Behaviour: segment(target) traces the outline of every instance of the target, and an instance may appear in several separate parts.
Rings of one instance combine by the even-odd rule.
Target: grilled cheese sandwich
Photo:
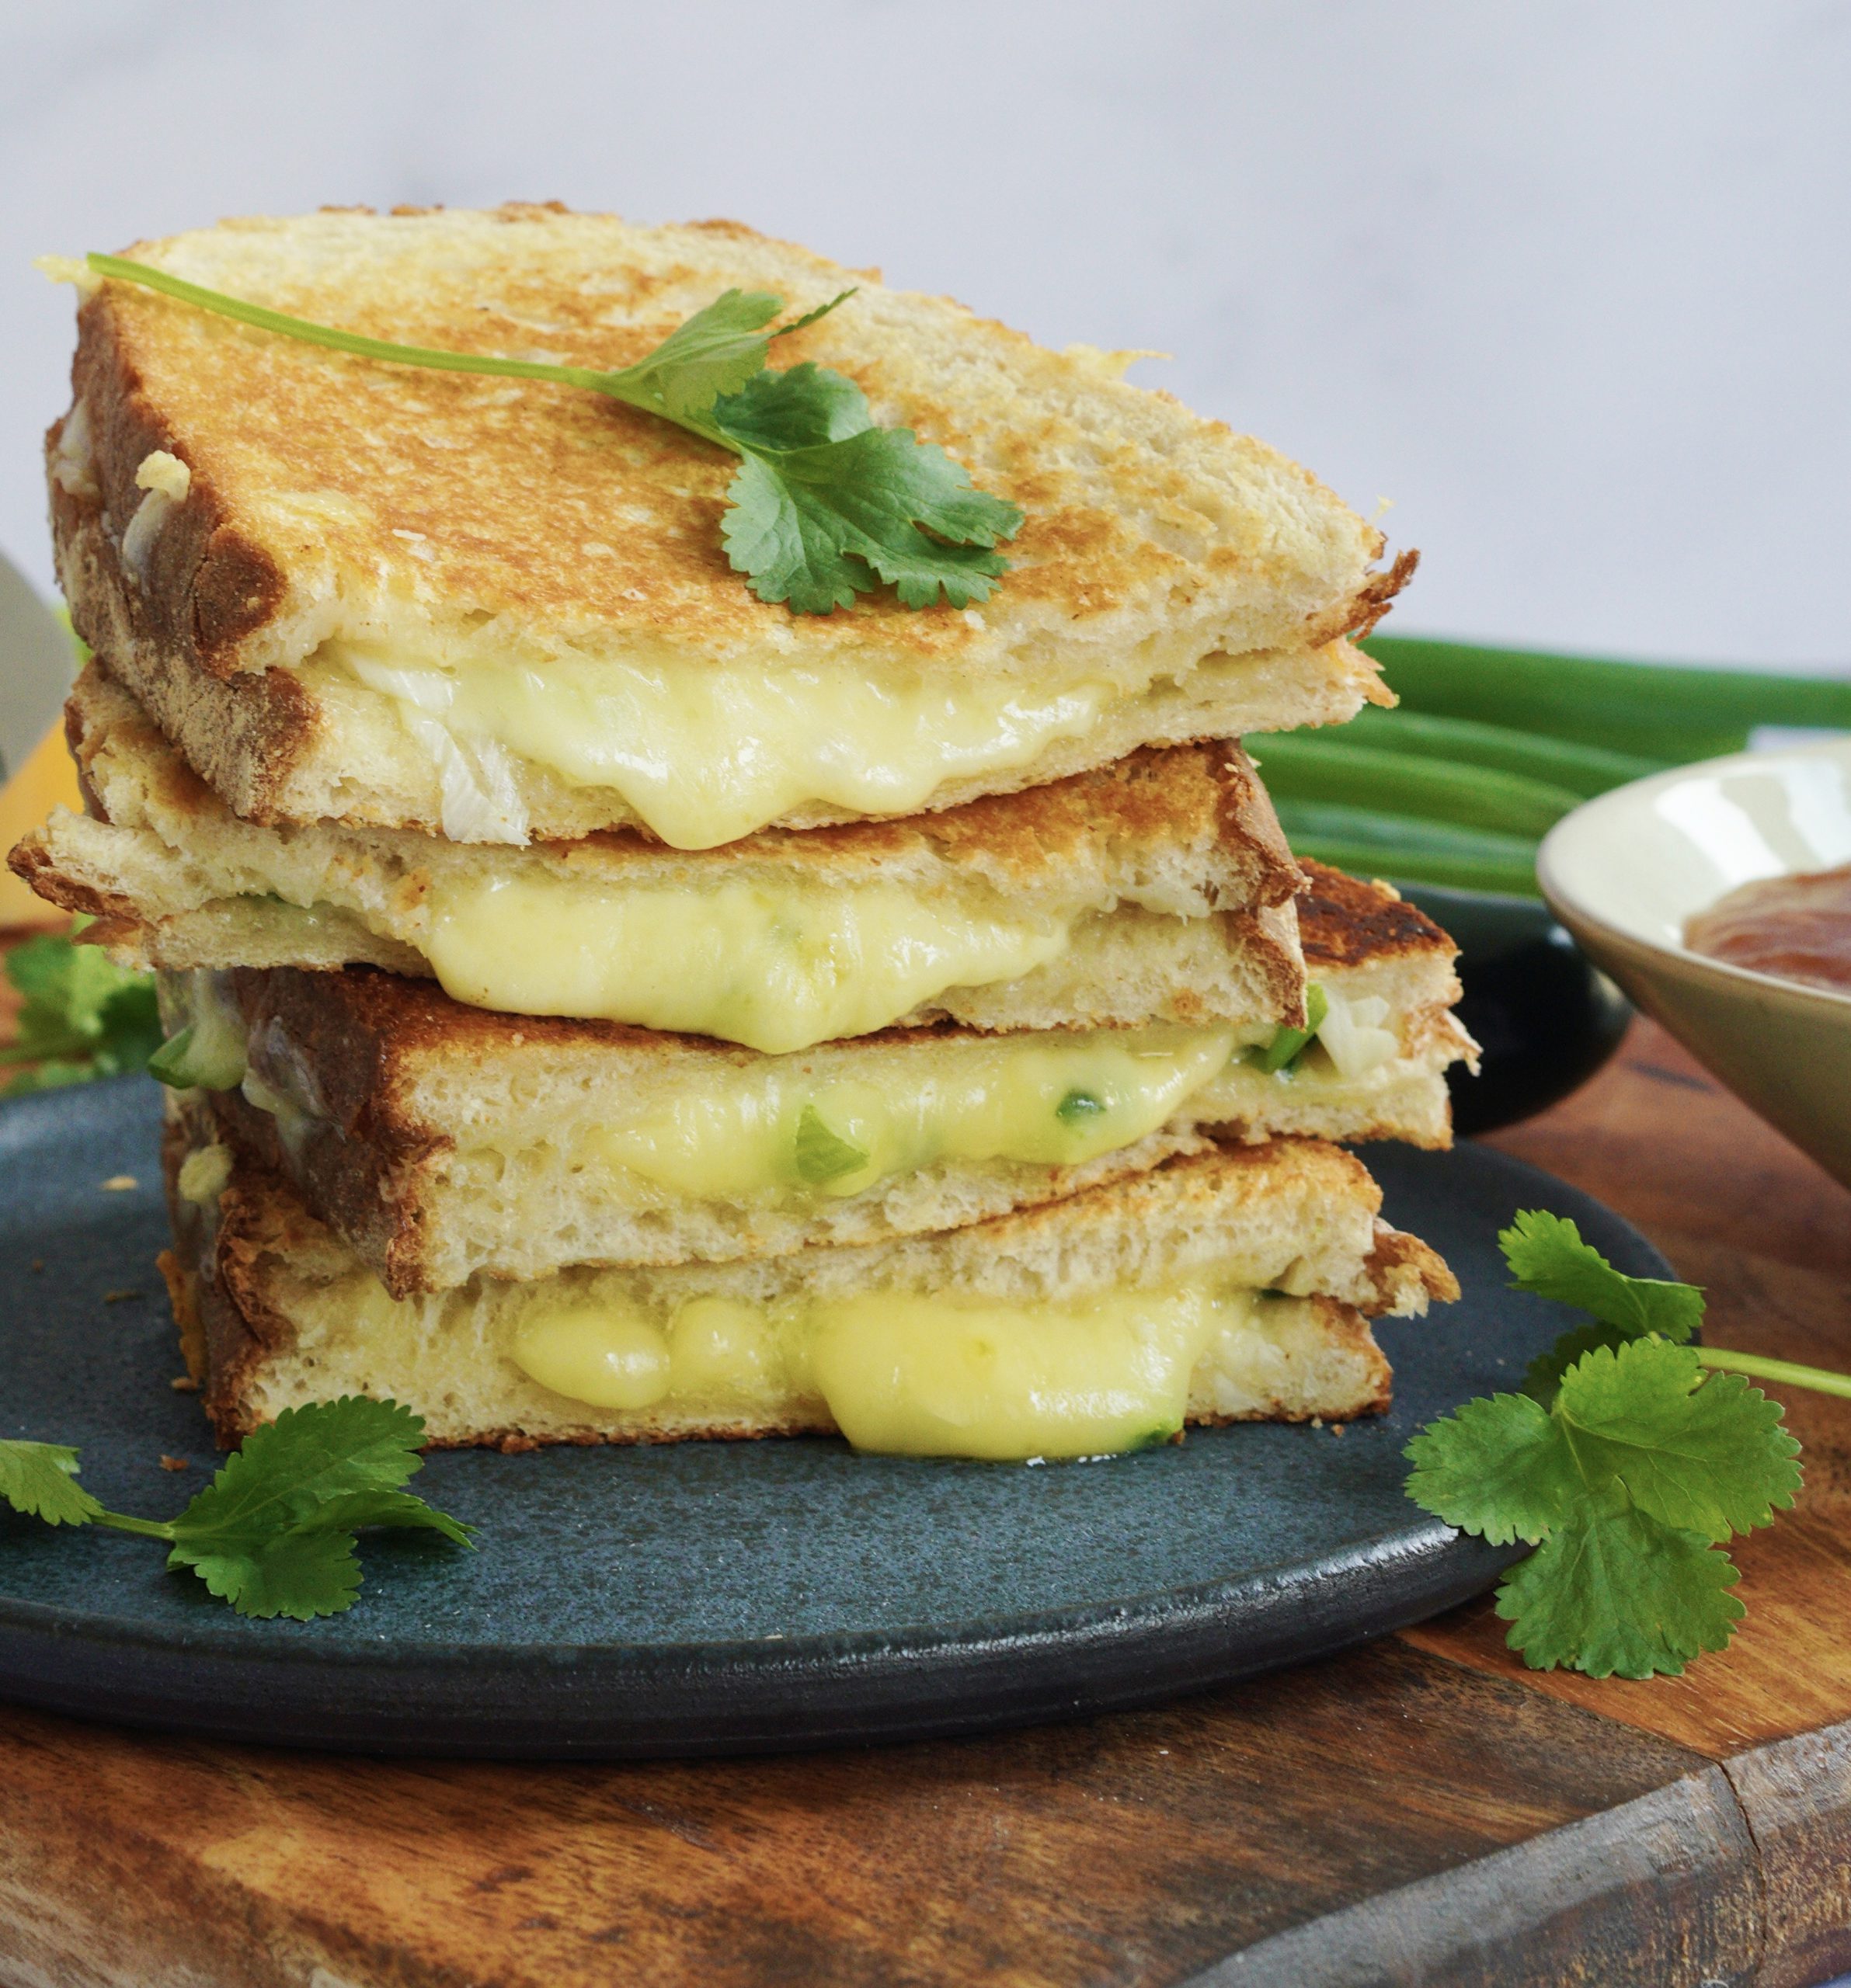
[[[486,213],[338,213],[238,221],[136,246],[133,259],[252,302],[421,344],[621,366],[728,287],[774,290],[799,311],[855,284],[852,304],[792,336],[780,361],[827,364],[858,381],[879,419],[936,442],[1028,514],[1005,584],[982,606],[919,614],[878,599],[824,617],[766,610],[726,565],[715,532],[732,459],[593,393],[360,360],[218,318],[120,280],[93,286],[81,307],[72,408],[48,443],[59,569],[78,629],[123,676],[200,773],[247,819],[271,824],[329,818],[510,844],[638,825],[678,847],[708,847],[760,829],[915,813],[1066,777],[1148,746],[1341,720],[1383,691],[1367,659],[1341,639],[1373,624],[1412,566],[1377,569],[1380,535],[1284,457],[1118,377],[1095,353],[1049,352],[943,299],[906,294],[729,223],[666,229],[519,205]],[[185,471],[152,488],[137,480],[157,457]]]
[[[592,1024],[527,1021],[463,1008],[427,985],[357,968],[332,975],[285,970],[163,976],[162,1008],[179,1055],[163,1074],[205,1090],[227,1134],[291,1179],[308,1204],[398,1296],[457,1286],[477,1274],[527,1279],[580,1263],[629,1264],[739,1259],[959,1226],[1139,1173],[1214,1135],[1256,1142],[1283,1135],[1443,1145],[1449,1137],[1446,1068],[1473,1049],[1450,1011],[1457,992],[1450,941],[1391,892],[1313,866],[1300,920],[1317,975],[1318,1022],[1293,1054],[1274,1022],[982,1033],[940,1024],[772,1057],[699,1039]]]
[[[182,1103],[169,1131],[165,1159],[177,1246],[165,1263],[191,1366],[220,1434],[231,1441],[296,1402],[355,1389],[385,1392],[418,1409],[437,1444],[616,1441],[840,1431],[868,1448],[1003,1458],[1093,1455],[1169,1437],[1188,1422],[1359,1415],[1385,1406],[1390,1377],[1366,1319],[1415,1314],[1457,1289],[1434,1253],[1378,1221],[1379,1194],[1358,1162],[1313,1141],[1211,1149],[1035,1210],[938,1235],[736,1264],[568,1272],[526,1282],[482,1279],[434,1296],[396,1300],[278,1176],[236,1150],[221,1164],[222,1129],[197,1103]]]
[[[1301,1020],[1303,976],[1290,901],[1302,882],[1251,765],[1233,744],[1146,752],[1052,787],[908,821],[760,835],[714,851],[683,855],[624,832],[520,850],[477,849],[416,833],[320,823],[287,832],[243,822],[189,768],[126,691],[92,663],[74,691],[67,719],[92,815],[57,815],[12,859],[43,896],[103,920],[95,933],[126,961],[166,968],[366,964],[437,979],[455,999],[512,1013],[596,1018],[717,1037],[772,1052],[945,1016],[986,1029],[1133,1024],[1160,1020]]]

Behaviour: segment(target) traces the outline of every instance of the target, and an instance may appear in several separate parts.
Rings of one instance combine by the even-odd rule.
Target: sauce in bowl
[[[1691,950],[1735,965],[1792,982],[1851,995],[1851,864],[1821,872],[1792,874],[1760,880],[1740,887],[1686,922],[1683,941]]]

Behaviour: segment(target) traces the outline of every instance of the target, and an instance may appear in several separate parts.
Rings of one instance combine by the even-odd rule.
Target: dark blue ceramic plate
[[[1487,1587],[1508,1556],[1450,1534],[1404,1500],[1400,1448],[1418,1425],[1469,1396],[1511,1385],[1565,1322],[1556,1308],[1506,1291],[1494,1232],[1522,1205],[1567,1212],[1624,1270],[1661,1276],[1661,1260],[1617,1218],[1549,1176],[1469,1145],[1446,1156],[1376,1149],[1390,1215],[1446,1253],[1467,1295],[1435,1320],[1383,1328],[1398,1378],[1393,1413],[1346,1430],[1251,1426],[1191,1434],[1185,1444],[1109,1462],[1027,1468],[861,1457],[830,1440],[433,1456],[416,1488],[481,1529],[475,1554],[412,1537],[369,1539],[365,1589],[350,1614],[310,1625],[240,1620],[147,1541],[102,1531],[68,1533],[0,1511],[0,1694],[74,1713],[245,1739],[362,1750],[557,1757],[724,1753],[966,1732],[1145,1703],[1332,1650],[1431,1614]],[[80,1445],[85,1482],[112,1507],[160,1516],[178,1509],[215,1461],[197,1402],[168,1386],[180,1365],[154,1258],[165,1239],[155,1152],[157,1087],[130,1078],[0,1108],[0,1434]],[[183,1476],[160,1468],[163,1452],[191,1460]]]

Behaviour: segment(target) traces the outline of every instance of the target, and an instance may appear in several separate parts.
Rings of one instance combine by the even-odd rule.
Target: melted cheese
[[[705,665],[562,657],[539,670],[503,658],[447,663],[407,656],[396,648],[350,641],[328,645],[316,662],[395,700],[415,739],[444,772],[446,808],[475,822],[472,839],[524,841],[525,822],[508,812],[489,773],[482,777],[482,804],[461,798],[458,765],[496,769],[510,753],[574,785],[613,788],[666,843],[689,850],[725,844],[805,807],[824,807],[871,815],[913,812],[945,782],[1025,767],[1057,742],[1086,735],[1118,693],[1104,682],[1039,686],[1018,680],[960,682],[893,666]]]
[[[1209,1341],[1249,1300],[1248,1294],[1217,1295],[1202,1282],[1114,1294],[1083,1305],[971,1305],[941,1296],[879,1293],[818,1309],[809,1368],[836,1423],[855,1448],[884,1452],[1004,1460],[1098,1455],[1139,1447],[1181,1428],[1192,1372]]]
[[[1355,1082],[1400,1055],[1399,1037],[1392,1028],[1383,1026],[1390,1018],[1390,1003],[1381,996],[1346,997],[1326,989],[1327,1010],[1316,1033],[1319,1046],[1341,1079]]]
[[[947,1161],[1076,1165],[1131,1144],[1157,1128],[1225,1067],[1237,1037],[1232,1029],[1161,1028],[959,1038],[900,1060],[880,1083],[821,1077],[798,1059],[722,1072],[700,1083],[679,1086],[670,1102],[631,1123],[600,1126],[587,1133],[578,1153],[694,1199],[788,1206],[858,1194],[881,1180]]]
[[[426,953],[444,990],[463,1003],[517,1013],[609,1019],[657,1030],[710,1034],[774,1054],[880,1029],[948,988],[1012,981],[1060,954],[1068,942],[1065,923],[974,916],[954,906],[930,904],[897,885],[806,891],[732,881],[700,892],[667,887],[617,891],[551,877],[451,879],[433,889]]]
[[[176,1183],[180,1198],[201,1208],[215,1207],[225,1187],[229,1184],[234,1159],[230,1149],[221,1143],[214,1143],[190,1151],[180,1166]]]
[[[1158,1288],[1118,1291],[1077,1304],[972,1302],[948,1296],[889,1291],[768,1310],[739,1301],[707,1296],[682,1305],[668,1320],[621,1298],[530,1302],[510,1350],[516,1366],[545,1388],[597,1407],[632,1410],[656,1406],[722,1415],[729,1406],[774,1413],[817,1398],[856,1448],[895,1453],[1004,1460],[1098,1455],[1139,1447],[1181,1429],[1193,1371],[1206,1355],[1222,1361],[1250,1330],[1258,1295],[1202,1276]]]
[[[527,1322],[513,1354],[520,1368],[544,1387],[599,1408],[635,1410],[652,1406],[670,1392],[671,1364],[668,1342],[663,1331],[645,1316],[607,1306],[583,1305],[542,1311]]]

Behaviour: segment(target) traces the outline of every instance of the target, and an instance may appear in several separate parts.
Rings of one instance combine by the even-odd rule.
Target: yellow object
[[[670,1347],[660,1329],[645,1317],[600,1307],[578,1305],[536,1316],[524,1330],[513,1351],[516,1364],[541,1385],[600,1408],[634,1410],[651,1406],[668,1392],[672,1382]]]
[[[680,1086],[665,1104],[627,1124],[599,1124],[583,1143],[603,1159],[690,1197],[800,1206],[816,1195],[837,1199],[943,1160],[1077,1165],[1145,1138],[1226,1066],[1237,1031],[1171,1026],[1138,1030],[1046,1031],[946,1041],[931,1055],[915,1054],[882,1083],[819,1077],[802,1058],[747,1065]]]
[[[53,728],[0,792],[0,860],[27,832],[41,824],[57,805],[81,812],[83,806],[75,766],[67,749],[61,722]],[[0,927],[64,925],[68,915],[39,898],[9,871],[0,869]]]
[[[1182,1427],[1192,1371],[1217,1330],[1245,1322],[1254,1294],[1216,1290],[1203,1277],[1153,1290],[1118,1291],[1080,1305],[969,1303],[926,1295],[873,1294],[818,1307],[809,1368],[837,1423],[854,1448],[880,1452],[1005,1460],[1097,1455],[1122,1451],[1174,1434]]]
[[[1206,1273],[1152,1289],[1120,1289],[1080,1303],[969,1302],[948,1296],[883,1291],[812,1305],[782,1305],[768,1311],[734,1300],[704,1297],[683,1305],[664,1328],[641,1308],[606,1301],[533,1306],[511,1350],[515,1364],[545,1388],[597,1407],[635,1409],[681,1399],[717,1413],[754,1406],[774,1413],[778,1396],[819,1397],[842,1432],[857,1448],[893,1453],[1014,1460],[1108,1455],[1173,1434],[1182,1426],[1192,1375],[1212,1344],[1225,1339],[1237,1348],[1251,1339],[1258,1295]]]
[[[702,891],[666,888],[615,892],[569,878],[466,876],[440,882],[433,891],[427,955],[444,990],[464,1003],[515,1013],[603,1018],[653,1029],[711,1034],[775,1054],[879,1029],[949,988],[1011,982],[1059,954],[1068,943],[1063,922],[982,916],[928,902],[904,886],[873,883],[849,890],[726,882]]]
[[[1038,680],[1033,673],[969,681],[883,664],[674,664],[560,656],[541,673],[510,656],[444,662],[346,641],[323,651],[319,663],[395,699],[412,733],[445,768],[445,832],[522,840],[494,828],[512,795],[497,792],[500,755],[513,754],[573,784],[614,787],[665,842],[680,849],[705,849],[739,838],[796,809],[822,805],[874,815],[903,815],[919,808],[939,785],[1028,766],[1056,742],[1086,735],[1115,696],[1108,683]]]

